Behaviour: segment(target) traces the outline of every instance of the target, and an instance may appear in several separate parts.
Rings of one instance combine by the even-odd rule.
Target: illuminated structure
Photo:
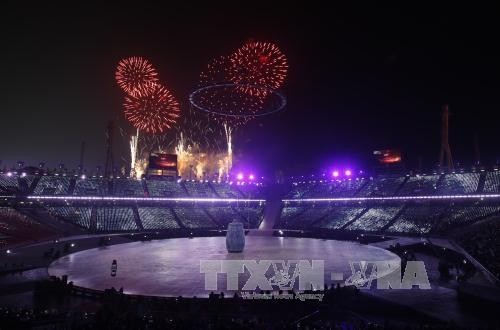
[[[439,166],[445,166],[449,169],[453,169],[453,160],[449,143],[449,109],[447,104],[445,104],[442,109],[442,121],[441,140],[441,144],[439,160]]]

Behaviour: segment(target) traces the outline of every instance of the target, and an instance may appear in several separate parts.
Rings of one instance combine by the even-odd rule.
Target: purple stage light
[[[352,175],[352,171],[348,169],[347,170],[346,169],[344,173],[345,175],[346,176],[351,176]]]
[[[338,177],[339,175],[339,171],[335,170],[335,172],[334,170],[332,174],[333,176],[334,177]]]
[[[252,174],[249,175],[249,180],[254,180],[255,178],[256,177]]]
[[[244,173],[238,173],[237,178],[239,180],[243,180],[244,175],[242,174]]]

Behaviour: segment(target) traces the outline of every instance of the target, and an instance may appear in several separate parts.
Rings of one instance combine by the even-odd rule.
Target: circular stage
[[[363,245],[353,242],[304,238],[294,238],[247,236],[244,253],[230,253],[226,252],[225,237],[211,237],[181,238],[127,243],[82,251],[65,256],[53,262],[49,268],[49,274],[56,276],[68,275],[68,280],[81,287],[102,290],[112,288],[123,288],[125,293],[142,295],[165,296],[206,297],[212,291],[223,291],[231,295],[234,291],[227,290],[227,274],[217,274],[217,290],[205,290],[205,274],[200,271],[200,262],[209,260],[212,265],[218,261],[223,264],[228,260],[247,260],[260,263],[264,260],[273,260],[265,275],[267,279],[284,270],[288,262],[288,274],[293,275],[296,265],[295,260],[324,260],[324,284],[342,283],[353,274],[350,262],[371,261],[383,261],[398,265],[400,261],[398,256],[386,250],[368,245]],[[244,285],[251,276],[245,267],[245,272],[238,276],[239,290],[243,289]],[[111,276],[111,265],[114,259],[117,260],[116,276]],[[295,280],[293,288],[298,289],[299,280]],[[365,274],[370,275],[371,267]],[[272,288],[278,290],[278,285]],[[386,274],[378,274],[379,277]]]

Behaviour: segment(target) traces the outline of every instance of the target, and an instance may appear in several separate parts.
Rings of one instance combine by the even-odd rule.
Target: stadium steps
[[[183,229],[188,229],[182,222],[179,217],[178,215],[173,208],[170,208],[170,210],[173,215],[176,222],[182,230]]]
[[[403,206],[389,222],[384,226],[380,229],[380,232],[384,232],[398,220],[400,216],[404,213],[407,208],[407,206],[405,203]]]
[[[97,209],[94,205],[91,209],[90,223],[89,227],[89,231],[92,233],[96,233],[97,231]]]
[[[70,182],[68,188],[67,194],[69,195],[73,195],[74,193],[74,192],[76,185],[76,180],[77,179],[74,178],[70,179]]]
[[[132,208],[134,216],[134,219],[137,227],[140,231],[144,230],[144,227],[140,218],[137,205],[134,205]]]
[[[29,187],[26,188],[29,190],[23,192],[26,192],[24,193],[32,194],[39,182],[41,177],[40,176],[36,176]],[[27,182],[26,181],[19,178],[19,186],[20,188],[22,183],[23,184],[27,186]]]
[[[409,179],[408,175],[403,181],[396,189],[392,195],[393,196],[397,196],[403,187],[405,186]]]
[[[482,172],[480,175],[476,192],[477,193],[479,194],[483,192],[485,184],[487,172]]]
[[[343,230],[353,223],[366,213],[370,208],[368,207],[363,210],[358,214],[350,221],[349,221],[345,224],[339,228],[339,230]],[[325,217],[327,216],[326,214]]]

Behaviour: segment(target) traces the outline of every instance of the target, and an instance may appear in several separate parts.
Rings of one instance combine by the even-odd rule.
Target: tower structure
[[[439,166],[442,167],[446,166],[449,169],[453,169],[453,160],[451,150],[449,143],[449,108],[446,103],[442,108],[442,118],[441,141],[441,145],[439,159]]]

